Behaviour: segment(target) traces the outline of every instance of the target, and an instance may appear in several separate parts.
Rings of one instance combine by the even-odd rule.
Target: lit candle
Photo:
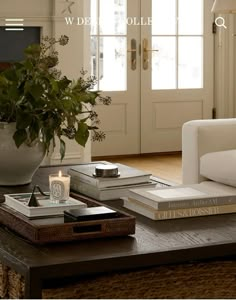
[[[70,187],[70,175],[64,174],[63,175],[61,171],[60,170],[58,174],[53,174],[49,175],[49,179],[50,195],[50,200],[54,203],[61,203],[66,201],[69,199]]]

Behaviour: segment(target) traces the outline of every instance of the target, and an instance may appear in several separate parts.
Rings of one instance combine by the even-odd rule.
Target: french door
[[[188,120],[197,119],[211,118],[213,103],[213,50],[212,19],[211,8],[213,0],[90,0],[91,23],[88,55],[90,71],[99,78],[97,88],[113,98],[112,105],[107,107],[98,106],[97,111],[101,120],[101,128],[106,134],[106,139],[101,143],[92,143],[92,155],[97,156],[165,152],[181,150],[181,132],[182,124]]]

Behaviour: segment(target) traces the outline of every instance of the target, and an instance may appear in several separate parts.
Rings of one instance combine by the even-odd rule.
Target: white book
[[[129,209],[130,210],[149,218],[153,220],[162,220],[175,219],[191,217],[205,216],[222,214],[235,213],[236,211],[236,204],[216,206],[202,207],[187,208],[168,210],[158,210],[151,208],[148,206],[135,200],[129,199],[124,199],[124,207]]]
[[[183,185],[171,187],[161,188],[153,188],[131,189],[128,197],[150,206],[155,209],[162,210],[185,208],[211,206],[225,205],[230,204],[236,204],[236,189],[232,192],[215,190],[203,184],[194,184],[192,185]]]
[[[136,184],[143,183],[147,183],[150,179],[151,174],[138,169],[127,166],[122,164],[116,163],[120,176],[114,178],[114,177],[105,178],[103,177],[94,177],[95,169],[96,165],[101,165],[102,164],[106,165],[111,163],[104,161],[99,162],[94,162],[87,164],[81,164],[77,166],[72,167],[68,170],[68,174],[76,178],[82,182],[95,186],[100,189],[101,188],[114,187],[126,185]]]
[[[9,207],[23,214],[28,217],[39,217],[57,215],[63,215],[64,210],[73,209],[84,208],[88,205],[76,199],[70,197],[66,202],[62,203],[52,203],[49,198],[49,194],[48,193],[48,197],[43,196],[39,193],[35,193],[38,202],[40,206],[36,207],[29,207],[27,204],[29,201],[31,193],[21,193],[17,194],[5,194],[5,200],[4,204]]]
[[[128,196],[129,192],[129,189],[134,188],[139,188],[146,187],[148,188],[155,187],[157,183],[157,181],[153,180],[148,181],[148,182],[130,185],[121,186],[104,188],[99,189],[98,187],[82,181],[73,176],[71,178],[71,189],[75,191],[101,201],[109,200],[118,199],[122,197]]]

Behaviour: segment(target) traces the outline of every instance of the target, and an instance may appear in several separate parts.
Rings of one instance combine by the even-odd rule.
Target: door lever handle
[[[149,49],[148,46],[148,41],[147,39],[143,39],[143,69],[146,70],[149,68],[149,54],[147,53],[152,52],[157,52],[160,50],[156,49]]]
[[[145,49],[145,51],[149,51],[158,52],[160,50],[156,49]]]
[[[136,61],[137,53],[137,44],[135,39],[131,39],[131,49],[126,49],[128,50],[126,51],[131,53],[131,68],[132,70],[136,70],[137,60]]]

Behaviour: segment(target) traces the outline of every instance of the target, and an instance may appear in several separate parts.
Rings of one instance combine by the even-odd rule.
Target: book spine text
[[[134,211],[152,219],[157,220],[161,220],[174,219],[192,217],[202,216],[213,215],[221,214],[232,213],[236,212],[236,204],[228,205],[215,206],[205,207],[189,208],[160,211],[155,209],[149,208],[143,204],[138,204],[138,201],[126,200],[124,203],[124,207],[128,208]]]

